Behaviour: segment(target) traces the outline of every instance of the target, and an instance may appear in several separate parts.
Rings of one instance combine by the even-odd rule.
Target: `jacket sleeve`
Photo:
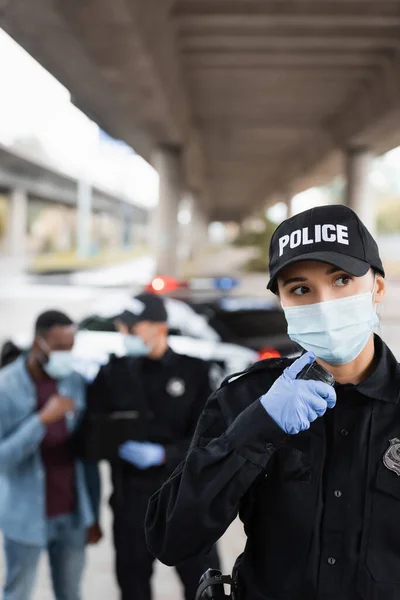
[[[86,485],[87,489],[94,516],[95,522],[98,522],[100,518],[101,486],[101,480],[99,470],[98,463],[85,461],[83,463]]]
[[[31,455],[38,449],[46,431],[45,427],[41,422],[38,414],[35,413],[26,418],[17,428],[10,433],[5,434],[2,427],[0,418],[0,472],[4,473],[13,469]],[[4,398],[0,398],[0,401],[4,401]]]
[[[86,404],[86,413],[105,413],[110,412],[111,403],[108,372],[110,368],[109,363],[102,367],[101,367],[94,381],[87,387]]]
[[[98,523],[99,519],[101,496],[101,481],[98,464],[96,461],[83,460],[82,463],[87,493],[88,494],[94,517],[94,521]],[[73,438],[73,443],[75,443],[75,448],[80,455],[78,441],[80,435],[81,437],[81,443],[84,443],[84,432],[83,425],[89,400],[88,386],[81,380],[83,387],[83,392],[85,400],[85,407],[80,419],[78,420],[77,429],[74,433]]]
[[[191,408],[191,417],[187,427],[187,432],[185,438],[171,443],[165,444],[165,462],[170,472],[176,468],[185,458],[194,435],[198,421],[202,412],[211,393],[211,389],[208,363],[204,362],[202,371],[198,374],[199,386]]]
[[[238,414],[228,426],[221,410],[221,397],[226,393],[229,402],[229,385],[212,395],[201,417],[186,459],[163,486],[150,500],[146,520],[147,539],[150,550],[165,564],[176,565],[208,549],[218,540],[238,514],[240,502],[252,484],[267,466],[276,449],[283,445],[287,436],[268,415],[257,399]]]
[[[99,426],[99,422],[95,417],[107,413],[109,409],[109,389],[106,376],[105,367],[102,367],[99,372],[95,380],[87,387],[86,396],[86,408],[74,435],[74,441],[76,453],[84,460],[92,462],[94,453],[93,444],[93,440],[98,438],[95,433]]]

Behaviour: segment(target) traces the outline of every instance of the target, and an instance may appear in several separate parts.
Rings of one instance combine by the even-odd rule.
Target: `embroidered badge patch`
[[[396,438],[390,439],[390,445],[384,455],[383,460],[384,465],[390,470],[394,472],[400,477],[400,439]]]

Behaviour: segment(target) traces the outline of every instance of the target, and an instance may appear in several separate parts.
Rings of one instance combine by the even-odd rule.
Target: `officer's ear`
[[[374,304],[379,304],[383,302],[386,292],[386,282],[382,275],[378,273],[375,273],[375,286],[374,299]]]
[[[118,319],[114,321],[114,325],[116,329],[119,333],[126,334],[124,335],[129,334],[129,329],[127,325],[123,322],[120,320]]]
[[[159,323],[158,326],[158,332],[162,335],[168,336],[168,324],[166,323]]]
[[[41,342],[40,338],[37,334],[34,338],[31,348],[31,354],[36,358],[46,358],[47,355],[43,346],[43,342]]]

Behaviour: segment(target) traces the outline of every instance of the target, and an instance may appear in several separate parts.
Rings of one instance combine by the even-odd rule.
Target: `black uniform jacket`
[[[152,493],[156,491],[185,457],[199,417],[211,392],[208,373],[209,367],[207,363],[199,359],[177,354],[170,349],[160,360],[129,357],[114,357],[101,370],[88,391],[87,410],[79,436],[80,453],[88,460],[109,459],[112,465],[114,485],[124,483],[131,489]],[[147,441],[164,445],[167,459],[162,466],[141,470],[118,458],[118,446],[127,440]]]
[[[225,384],[211,396],[201,417],[186,459],[150,501],[146,523],[149,548],[160,560],[170,565],[177,564],[210,546],[220,537],[239,512],[247,535],[247,545],[234,570],[242,599],[254,600],[400,600],[400,444],[400,407],[399,403],[400,369],[397,361],[379,337],[375,337],[375,367],[371,375],[359,385],[336,385],[337,406],[311,424],[310,430],[288,437],[269,416],[258,400],[292,360],[274,359],[258,363],[241,376]],[[391,461],[384,457],[389,449]]]

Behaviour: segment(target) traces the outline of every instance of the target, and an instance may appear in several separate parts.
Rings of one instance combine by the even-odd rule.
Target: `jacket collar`
[[[31,377],[27,368],[27,355],[22,355],[15,361],[14,366],[20,380],[21,385],[28,391],[32,394],[36,393],[35,392],[35,388],[34,383]]]
[[[169,346],[166,351],[162,357],[156,359],[146,356],[138,358],[134,357],[131,357],[135,363],[142,365],[158,365],[164,367],[168,367],[174,365],[176,361],[177,355]]]
[[[375,337],[375,367],[372,373],[363,381],[354,387],[355,390],[364,396],[377,400],[387,402],[398,403],[400,399],[400,366],[396,359],[388,347],[377,334]]]

